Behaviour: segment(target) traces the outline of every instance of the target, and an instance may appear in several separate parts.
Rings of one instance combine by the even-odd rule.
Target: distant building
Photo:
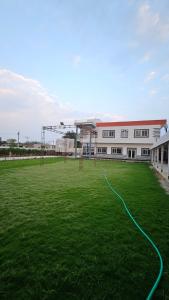
[[[74,145],[74,139],[66,138],[61,138],[63,139],[59,139],[56,141],[55,150],[56,152],[61,153],[65,153],[74,154],[75,150]]]
[[[39,150],[41,149],[41,143],[39,142],[34,143],[36,142],[27,142],[23,144],[24,148],[30,149],[34,149]]]

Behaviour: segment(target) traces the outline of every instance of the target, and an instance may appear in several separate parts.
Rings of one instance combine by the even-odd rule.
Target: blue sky
[[[68,123],[72,123],[74,119],[96,117],[105,120],[132,120],[168,118],[169,110],[169,0],[155,0],[148,1],[130,0],[84,0],[64,0],[60,1],[54,0],[31,0],[27,1],[15,0],[0,0],[0,35],[1,39],[0,48],[0,137],[16,136],[18,129],[21,133],[21,137],[29,136],[30,139],[38,139],[40,135],[40,129],[42,125],[54,125],[63,120]]]

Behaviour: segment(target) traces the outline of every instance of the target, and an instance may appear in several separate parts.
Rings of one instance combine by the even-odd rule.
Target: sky
[[[139,120],[150,119],[168,119],[169,111],[169,0],[153,0],[149,1],[135,0],[33,0],[27,1],[21,0],[0,0],[0,135],[1,139],[16,138],[19,130],[21,140],[40,140],[41,126],[46,125],[58,125],[62,120],[66,124],[73,124],[76,119],[98,118],[104,121]]]

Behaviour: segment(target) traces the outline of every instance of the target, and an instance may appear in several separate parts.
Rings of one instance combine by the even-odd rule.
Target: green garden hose
[[[130,212],[126,204],[124,199],[119,195],[113,187],[111,183],[109,181],[106,175],[104,175],[104,177],[108,186],[112,192],[114,194],[120,199],[129,217],[134,224],[139,230],[142,234],[149,242],[157,254],[159,258],[160,264],[159,272],[157,277],[146,299],[147,300],[151,300],[154,293],[157,288],[162,276],[163,270],[163,262],[162,257],[160,253],[160,252],[155,244],[152,240],[144,231],[141,227],[136,221]]]

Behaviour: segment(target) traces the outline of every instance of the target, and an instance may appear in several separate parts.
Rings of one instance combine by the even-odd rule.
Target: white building
[[[75,150],[74,147],[74,139],[67,138],[64,138],[56,140],[55,151],[59,153],[65,153],[74,154]]]
[[[89,120],[86,122],[75,122],[75,125],[80,128],[81,142],[83,146],[83,155],[89,155],[90,150],[91,151],[90,155],[93,155],[97,157],[108,158],[112,158],[142,160],[150,160],[150,150],[154,144],[159,140],[161,128],[166,127],[167,121],[163,119],[161,120],[153,120],[135,121],[113,122],[99,122],[93,123],[91,127],[89,125],[87,128],[85,124],[89,124]]]

